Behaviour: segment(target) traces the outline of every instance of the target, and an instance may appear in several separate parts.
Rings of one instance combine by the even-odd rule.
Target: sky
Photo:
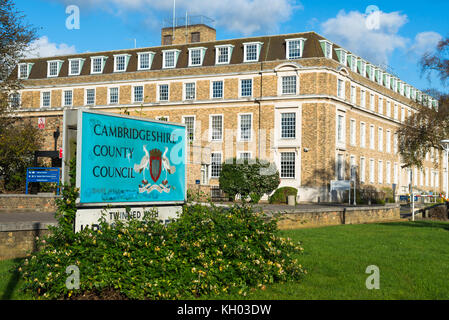
[[[372,63],[383,66],[403,80],[421,90],[433,87],[444,92],[449,91],[435,77],[431,77],[431,81],[421,74],[418,62],[423,54],[434,49],[439,40],[449,36],[449,20],[446,15],[449,10],[449,1],[445,0],[420,1],[412,0],[379,0],[375,1],[353,0],[337,1],[323,0],[319,1],[313,0],[16,0],[17,9],[25,14],[27,22],[38,28],[38,37],[27,56],[40,57],[133,48],[160,46],[160,30],[165,20],[172,21],[174,3],[176,18],[185,18],[186,12],[190,16],[203,15],[213,19],[212,25],[217,31],[217,40],[231,39],[252,36],[270,35],[314,31]]]

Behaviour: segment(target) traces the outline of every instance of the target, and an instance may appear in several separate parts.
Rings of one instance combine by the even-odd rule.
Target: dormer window
[[[384,74],[382,70],[378,69],[377,70],[377,81],[379,85],[382,85],[383,83],[383,76]]]
[[[18,66],[18,78],[21,79],[28,79],[31,69],[31,68],[33,65],[33,63],[20,63]]]
[[[351,71],[356,72],[357,72],[357,57],[354,55],[350,54],[349,56],[348,54],[348,60]]]
[[[347,66],[347,62],[348,58],[347,55],[347,51],[339,48],[340,49],[336,49],[336,52],[339,59],[340,64]]]
[[[122,54],[118,55],[114,55],[114,72],[125,72],[127,68],[129,62],[130,56],[129,54]]]
[[[398,80],[395,78],[393,78],[393,90],[396,92],[398,92]]]
[[[375,79],[375,67],[372,65],[368,65],[367,68],[368,75],[371,81],[374,81]]]
[[[194,66],[202,66],[206,50],[207,50],[207,48],[201,47],[199,48],[189,48],[189,67]]]
[[[215,46],[216,59],[215,63],[218,64],[229,64],[230,62],[234,46],[232,45],[217,45],[219,46]]]
[[[391,78],[389,74],[386,74],[384,75],[385,79],[385,85],[387,88],[391,88],[390,87]]]
[[[99,74],[103,73],[103,71],[106,61],[107,57],[103,56],[99,56],[97,57],[91,57],[91,74]]]
[[[54,61],[49,61],[47,62],[48,66],[47,73],[47,77],[57,77],[59,74],[63,61],[61,60],[52,60]]]
[[[147,70],[151,69],[151,68],[155,53],[153,52],[141,52],[137,54],[138,56],[138,70]]]
[[[261,48],[263,44],[262,42],[253,42],[249,43],[244,43],[244,62],[257,62],[259,59]]]
[[[332,48],[333,44],[330,42],[326,40],[320,40],[320,43],[325,57],[329,59],[332,59]]]
[[[176,66],[180,51],[181,50],[163,50],[163,68],[175,68]]]
[[[364,59],[359,58],[358,60],[359,70],[360,74],[365,77],[366,75],[366,61],[362,60]]]
[[[297,59],[302,57],[303,53],[304,44],[306,40],[305,38],[298,38],[294,39],[286,39],[286,58],[289,59]]]
[[[69,59],[69,76],[71,76],[80,75],[85,59],[82,59],[78,58],[76,59]]]

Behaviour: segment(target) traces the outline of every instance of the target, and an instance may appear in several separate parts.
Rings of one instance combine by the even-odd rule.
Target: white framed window
[[[82,70],[82,69],[85,59],[77,58],[75,59],[69,59],[69,76],[71,76],[80,75]]]
[[[382,97],[378,97],[378,113],[383,114],[383,99]]]
[[[210,141],[222,141],[223,139],[223,115],[210,115]]]
[[[202,66],[204,58],[205,53],[207,49],[208,48],[201,47],[199,48],[190,48],[188,49],[189,53],[189,67],[196,66]]]
[[[375,81],[375,67],[372,65],[370,65],[369,68],[369,77],[371,81]]]
[[[339,59],[340,64],[347,66],[347,51],[343,49],[339,48],[335,49],[335,50]]]
[[[64,107],[69,107],[73,105],[73,91],[71,90],[64,90],[63,93],[63,103]]]
[[[405,120],[405,109],[403,106],[401,109],[401,122],[404,122]]]
[[[52,61],[48,61],[47,64],[47,77],[58,77],[63,61],[61,60],[54,60]]]
[[[361,122],[360,125],[360,147],[365,148],[366,146],[366,124],[363,122]]]
[[[196,96],[196,86],[195,82],[184,83],[184,100],[195,100]]]
[[[338,97],[344,99],[345,97],[345,89],[344,80],[342,79],[337,79],[337,93]]]
[[[255,62],[259,61],[260,51],[261,53],[261,48],[263,44],[262,42],[251,42],[249,43],[244,43],[244,61],[242,62]]]
[[[393,180],[395,184],[398,184],[399,178],[399,171],[398,164],[396,163],[394,163],[393,172]]]
[[[51,92],[49,91],[46,91],[42,92],[42,107],[51,107]]]
[[[220,152],[212,152],[211,155],[211,178],[219,178],[220,176],[221,171],[222,167],[222,153]]]
[[[356,87],[353,85],[351,85],[350,94],[351,103],[354,104],[356,104]]]
[[[355,168],[356,166],[356,159],[354,155],[351,155],[350,158],[350,164],[349,168],[350,172],[350,179],[353,181],[355,181],[357,176]]]
[[[238,152],[238,160],[243,160],[243,162],[248,161],[252,159],[252,153],[248,151],[241,151],[243,152]]]
[[[280,160],[280,164],[281,170],[280,174],[281,178],[288,179],[293,179],[295,178],[296,166],[296,156],[295,152],[281,152],[280,155],[281,159]]]
[[[320,43],[325,57],[329,59],[332,59],[332,50],[333,44],[327,40],[320,40]]]
[[[337,115],[337,126],[336,124],[337,130],[336,134],[337,136],[337,145],[344,146],[346,142],[346,123],[344,114],[340,113],[338,114]]]
[[[140,85],[138,86],[134,86],[133,89],[133,102],[136,103],[140,103],[144,101],[144,86]]]
[[[361,157],[360,160],[360,181],[361,183],[365,183],[366,179],[365,172],[366,174],[366,162],[365,157]]]
[[[375,182],[375,163],[374,159],[370,159],[369,168],[369,182],[372,184],[376,183]]]
[[[240,82],[240,96],[243,97],[251,97],[252,95],[252,86],[253,84],[252,79],[241,79]]]
[[[377,69],[377,77],[378,75],[377,81],[379,85],[383,85],[383,71],[379,69]]]
[[[394,135],[393,149],[394,147],[394,154],[397,154],[398,152],[398,135],[396,132]]]
[[[173,50],[164,50],[162,51],[163,55],[163,68],[175,68],[177,64],[178,57],[179,57],[180,50],[175,50],[177,49]]]
[[[283,76],[281,77],[282,81],[282,94],[285,95],[293,95],[297,93],[297,76],[295,75],[291,76]]]
[[[337,180],[344,180],[345,178],[345,169],[344,156],[343,154],[339,154],[337,155],[336,172],[336,176]]]
[[[224,87],[224,83],[221,79],[220,81],[212,81],[211,91],[212,89],[211,95],[212,99],[222,99],[223,97]]]
[[[378,184],[383,184],[383,162],[384,161],[380,160],[378,162]]]
[[[303,52],[304,44],[306,40],[305,38],[296,38],[294,39],[286,39],[286,58],[289,60],[302,58]]]
[[[151,68],[155,53],[153,52],[139,52],[138,54],[137,52],[138,58],[138,70],[147,70],[151,69]]]
[[[89,89],[86,89],[85,93],[86,95],[86,105],[95,105],[95,96],[96,90],[93,88]]]
[[[387,101],[386,108],[386,115],[387,117],[391,117],[391,101]]]
[[[18,78],[21,79],[28,79],[31,69],[34,64],[32,63],[20,63],[18,66]]]
[[[383,151],[383,128],[379,127],[378,130],[378,151]]]
[[[370,125],[370,149],[374,150],[375,148],[375,130],[374,125]]]
[[[117,87],[112,87],[114,88],[109,88],[109,104],[118,104],[119,102],[119,88]]]
[[[295,139],[296,137],[296,113],[294,112],[285,112],[281,113],[281,127],[280,125],[281,131],[281,139]]]
[[[130,57],[130,55],[128,54],[121,54],[117,55],[114,55],[114,72],[125,72],[127,68]]]
[[[244,141],[248,142],[252,140],[252,114],[239,114],[238,119],[238,133],[239,141]]]
[[[219,45],[215,46],[215,51],[216,57],[215,64],[219,65],[220,64],[229,64],[231,60],[233,50],[234,46],[232,45]]]
[[[385,79],[385,86],[389,89],[390,89],[391,83],[391,76],[388,74],[386,74],[384,75]]]
[[[364,77],[366,77],[366,61],[362,60],[364,59],[359,58],[358,64],[359,62],[359,68],[360,74]]]
[[[21,104],[21,94],[18,92],[14,92],[9,95],[9,107],[13,109],[16,109],[20,108]]]
[[[370,94],[370,107],[371,111],[375,112],[375,99],[374,94]]]
[[[392,162],[388,161],[386,163],[385,180],[386,184],[391,184],[391,163]]]
[[[348,56],[349,60],[349,64],[351,71],[356,72],[357,72],[357,61],[358,59],[355,55],[351,54],[349,55]]]
[[[195,139],[195,116],[183,116],[183,122],[186,126],[186,133],[188,141],[194,141]]]
[[[365,90],[361,90],[361,107],[366,108],[366,92]]]
[[[161,84],[159,85],[158,96],[158,101],[169,101],[169,85],[167,84]]]
[[[394,119],[397,120],[398,120],[398,106],[395,102],[394,107]]]
[[[209,175],[210,169],[208,164],[202,164],[201,167],[201,184],[204,185],[208,185],[209,183]]]
[[[386,132],[386,151],[387,153],[391,153],[391,132],[392,131],[388,130]]]
[[[351,119],[350,122],[350,144],[351,146],[355,146],[356,144],[356,121],[355,119]]]
[[[106,56],[99,56],[95,57],[91,57],[91,74],[99,74],[103,73],[104,68],[107,58]]]

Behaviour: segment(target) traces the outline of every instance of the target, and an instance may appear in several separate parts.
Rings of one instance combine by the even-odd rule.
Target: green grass
[[[449,299],[449,223],[416,221],[412,222],[338,226],[284,231],[285,235],[301,242],[306,252],[298,258],[309,273],[300,281],[269,286],[264,291],[258,290],[245,297],[239,296],[222,296],[218,299],[276,299],[280,300],[295,299]],[[10,270],[14,265],[14,261],[0,261],[0,299],[30,299],[29,295],[24,294],[21,288],[22,283],[15,272],[11,274]],[[369,265],[377,265],[380,271],[380,290],[368,290],[364,284],[368,276],[365,271]],[[217,297],[207,297],[213,299]]]

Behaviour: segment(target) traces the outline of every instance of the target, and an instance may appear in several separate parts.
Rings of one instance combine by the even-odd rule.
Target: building
[[[291,186],[299,189],[300,201],[330,200],[329,185],[331,180],[347,180],[355,173],[360,184],[389,189],[395,183],[399,194],[407,193],[410,180],[409,169],[403,169],[398,151],[396,131],[404,120],[422,107],[438,107],[436,101],[388,72],[313,32],[223,40],[215,40],[215,30],[206,25],[194,25],[162,29],[161,41],[163,45],[156,47],[81,54],[48,58],[22,60],[13,74],[23,80],[23,88],[12,100],[20,116],[30,118],[37,124],[39,119],[45,119],[48,150],[53,146],[53,132],[57,126],[62,127],[63,109],[84,107],[110,112],[128,112],[132,115],[185,123],[188,131],[189,146],[188,183],[190,188],[209,190],[210,186],[217,186],[222,162],[232,157],[266,159],[275,163],[281,175],[281,186]],[[436,149],[426,159],[423,170],[412,169],[415,187],[423,191],[442,192],[447,184],[443,156]],[[351,173],[353,165],[357,169]]]

